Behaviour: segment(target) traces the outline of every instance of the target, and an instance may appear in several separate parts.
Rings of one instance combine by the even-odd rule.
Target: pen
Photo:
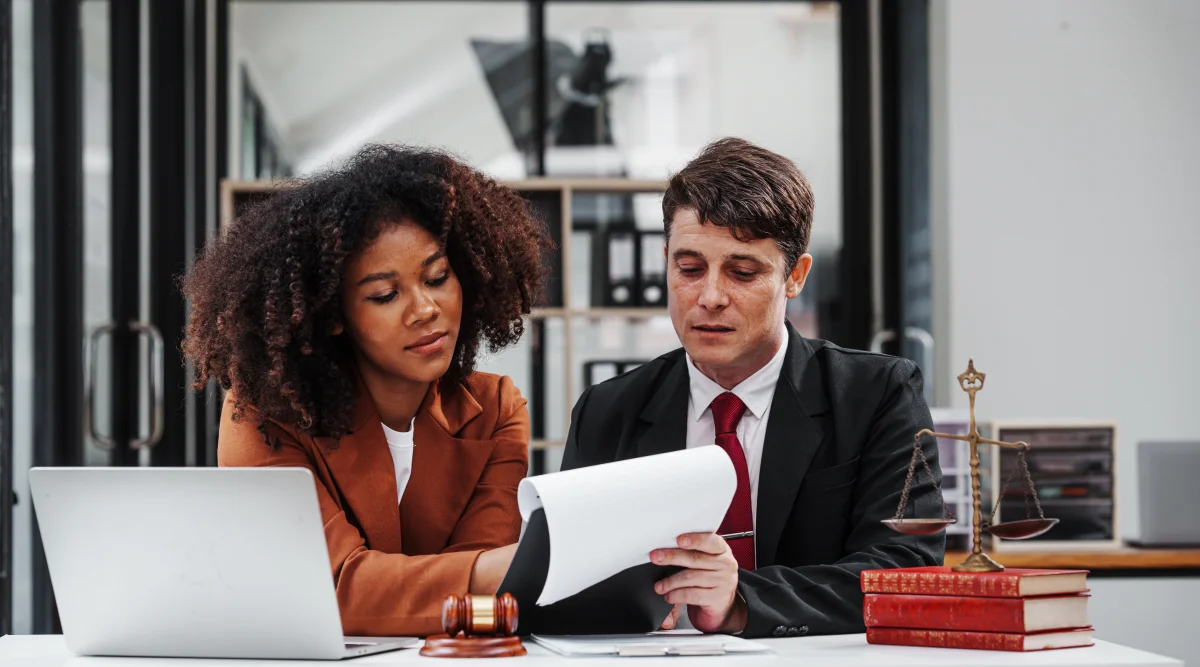
[[[723,539],[727,541],[732,540],[746,538],[754,536],[754,531],[744,531],[746,532],[741,532],[719,535]]]

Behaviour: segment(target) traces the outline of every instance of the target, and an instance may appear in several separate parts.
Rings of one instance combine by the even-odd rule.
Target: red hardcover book
[[[999,572],[977,573],[955,572],[948,566],[930,566],[926,567],[873,570],[863,571],[860,578],[862,593],[872,593],[1012,598],[1079,593],[1087,590],[1087,570],[1057,570],[1009,568]]]
[[[867,594],[864,601],[864,623],[869,627],[913,628],[917,629],[1016,633],[1025,634],[1053,630],[1088,627],[1088,596],[1084,594],[1027,598],[991,598],[955,596]]]
[[[927,630],[900,628],[875,628],[867,628],[867,641],[871,644],[893,645],[982,650],[1013,651],[1020,652],[1090,646],[1094,644],[1091,628],[1028,634]]]

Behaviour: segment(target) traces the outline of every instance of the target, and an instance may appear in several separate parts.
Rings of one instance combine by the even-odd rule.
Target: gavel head
[[[474,595],[450,596],[443,603],[442,618],[443,631],[451,637],[457,636],[460,631],[466,637],[514,636],[518,626],[518,604],[511,594],[506,593],[499,597]]]

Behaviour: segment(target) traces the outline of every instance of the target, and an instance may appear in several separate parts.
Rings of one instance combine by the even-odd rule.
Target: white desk
[[[546,651],[532,642],[525,642],[529,655],[523,658],[505,659],[480,664],[505,665],[524,661],[542,664],[569,664],[598,666],[606,662],[618,661],[635,667],[652,662],[687,667],[746,665],[788,665],[854,667],[898,666],[931,667],[944,666],[998,667],[1019,666],[1024,667],[1094,665],[1109,667],[1136,667],[1166,665],[1183,665],[1180,661],[1101,641],[1092,647],[1027,653],[972,651],[867,645],[863,634],[837,636],[763,640],[775,653],[724,657],[622,658],[585,658],[569,659]],[[311,667],[320,664],[357,666],[421,663],[453,665],[459,662],[420,657],[415,648],[334,663],[315,663],[310,661],[190,660],[146,658],[87,658],[75,656],[68,651],[61,636],[7,636],[0,639],[0,665],[7,667],[264,667],[278,666]]]

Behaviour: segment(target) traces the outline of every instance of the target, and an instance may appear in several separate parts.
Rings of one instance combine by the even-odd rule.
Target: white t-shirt
[[[414,424],[410,424],[408,431],[396,431],[383,424],[383,429],[394,465],[398,495],[397,502],[401,500],[408,482],[411,476],[414,444]]]

